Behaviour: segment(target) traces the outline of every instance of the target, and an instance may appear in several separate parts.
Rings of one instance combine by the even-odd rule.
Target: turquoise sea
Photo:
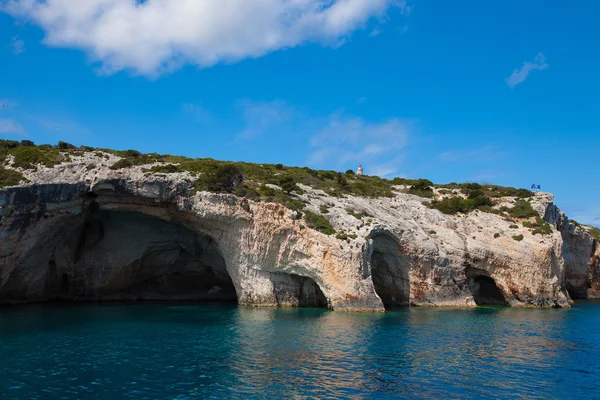
[[[352,314],[316,309],[268,309],[227,306],[168,304],[115,305],[42,305],[0,308],[0,399],[100,399],[311,398],[432,398],[484,398],[571,399],[600,398],[600,303],[580,302],[572,310],[555,310],[492,308],[458,309],[409,308],[383,314]]]

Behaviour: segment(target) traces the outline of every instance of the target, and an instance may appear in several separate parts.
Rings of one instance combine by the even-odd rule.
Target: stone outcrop
[[[600,247],[598,241],[594,239],[584,227],[569,222],[567,218],[563,216],[562,224],[559,227],[562,233],[564,244],[564,250],[566,286],[572,298],[583,298],[596,299],[600,298]]]
[[[259,306],[322,306],[336,310],[379,311],[400,305],[470,307],[485,303],[515,306],[568,307],[571,300],[567,289],[579,294],[587,284],[586,296],[598,292],[598,277],[589,271],[591,263],[598,272],[598,243],[577,231],[566,232],[550,194],[537,194],[532,203],[539,214],[558,226],[550,235],[533,235],[528,228],[518,227],[498,215],[478,211],[451,216],[429,208],[423,198],[398,192],[389,198],[369,199],[351,196],[337,198],[303,185],[305,193],[297,196],[305,202],[307,209],[317,213],[325,205],[331,225],[346,237],[329,236],[312,229],[296,213],[276,203],[255,202],[232,195],[192,191],[195,178],[188,173],[153,174],[139,166],[113,172],[109,167],[117,157],[87,153],[53,168],[22,171],[30,183],[0,191],[0,304],[54,300],[219,300]],[[367,217],[357,218],[355,212],[364,212]]]

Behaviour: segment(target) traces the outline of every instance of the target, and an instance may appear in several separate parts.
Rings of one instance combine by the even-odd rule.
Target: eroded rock
[[[398,192],[391,198],[369,199],[351,196],[335,198],[303,185],[305,193],[298,196],[313,213],[327,205],[327,217],[336,231],[348,234],[344,240],[309,229],[298,215],[278,204],[252,201],[231,195],[200,192],[190,196],[195,178],[188,173],[150,174],[137,167],[114,171],[105,164],[87,170],[90,155],[66,165],[23,172],[32,184],[0,190],[0,211],[3,215],[0,228],[0,303],[58,300],[219,300],[257,306],[325,306],[336,310],[379,311],[400,305],[473,307],[479,304],[503,304],[512,306],[569,307],[568,286],[573,293],[598,280],[590,271],[590,257],[598,259],[597,245],[592,250],[576,232],[571,239],[561,227],[551,194],[537,194],[531,203],[539,214],[560,227],[549,235],[535,235],[521,226],[516,229],[499,215],[477,211],[464,215],[449,216],[428,208],[423,198]],[[348,210],[365,213],[361,219]]]

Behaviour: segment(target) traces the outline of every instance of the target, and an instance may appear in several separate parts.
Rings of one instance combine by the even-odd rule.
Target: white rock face
[[[239,304],[262,306],[327,306],[336,310],[361,311],[383,311],[385,307],[408,305],[470,307],[480,304],[503,304],[519,307],[569,307],[570,299],[565,278],[564,236],[554,228],[551,235],[535,235],[521,225],[515,229],[499,215],[477,211],[464,215],[451,216],[428,208],[426,199],[398,192],[391,198],[368,199],[356,197],[334,198],[304,185],[302,198],[310,210],[319,214],[322,204],[329,208],[325,215],[337,232],[345,232],[345,240],[311,229],[291,211],[276,203],[255,202],[229,195],[201,192],[189,195],[195,179],[190,173],[152,174],[144,171],[145,166],[113,171],[108,167],[119,158],[88,153],[53,168],[39,167],[37,171],[22,171],[30,181],[28,185],[0,190],[0,214],[5,215],[0,225],[0,302],[40,301],[60,298],[86,300],[153,299],[223,299],[232,293]],[[559,217],[551,194],[538,193],[532,203],[538,213],[555,224]],[[578,254],[580,249],[569,243],[569,248]]]

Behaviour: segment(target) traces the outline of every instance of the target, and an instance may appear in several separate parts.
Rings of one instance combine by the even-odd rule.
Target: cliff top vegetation
[[[227,192],[254,200],[278,202],[301,214],[305,212],[305,202],[298,196],[304,192],[299,183],[320,190],[330,196],[339,197],[350,195],[372,198],[392,197],[394,191],[412,194],[428,199],[429,207],[437,209],[447,214],[466,213],[476,209],[487,212],[492,212],[515,218],[530,219],[537,216],[526,199],[534,195],[530,190],[475,183],[464,183],[436,184],[426,179],[412,179],[400,178],[386,179],[375,176],[360,176],[349,170],[343,173],[329,170],[317,170],[306,167],[288,167],[281,164],[258,164],[243,162],[218,161],[210,158],[192,158],[154,153],[145,154],[135,150],[115,150],[82,146],[78,147],[62,141],[55,145],[36,145],[30,141],[0,140],[0,165],[5,164],[11,159],[10,168],[0,166],[0,187],[13,186],[27,180],[20,171],[35,170],[40,166],[52,167],[64,162],[70,162],[75,157],[90,153],[104,160],[111,159],[110,154],[119,158],[111,164],[110,169],[118,170],[141,166],[147,175],[188,172],[195,180],[193,191]],[[504,196],[520,198],[512,208],[493,208]],[[324,232],[331,233],[324,221],[310,214],[313,225],[321,227]],[[531,223],[531,228],[541,233],[547,233],[547,226],[537,221]]]

